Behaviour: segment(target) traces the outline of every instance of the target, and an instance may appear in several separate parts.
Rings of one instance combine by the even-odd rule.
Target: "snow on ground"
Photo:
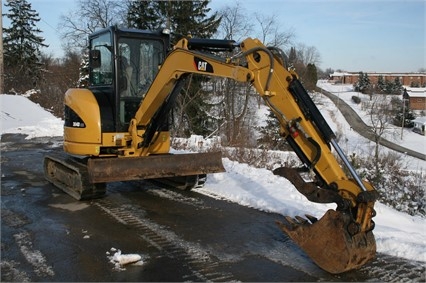
[[[335,209],[335,204],[318,204],[310,202],[302,195],[296,189],[289,181],[265,169],[258,169],[226,159],[223,159],[226,173],[218,173],[210,175],[204,187],[195,191],[221,199],[227,200],[264,211],[277,213],[292,216],[310,214],[319,218],[329,209]],[[376,239],[378,252],[415,260],[426,262],[426,219],[418,216],[412,216],[399,212],[380,203],[376,203],[375,208],[378,214],[374,219],[376,226],[374,232]]]
[[[141,255],[137,254],[122,254],[121,250],[113,247],[110,249],[111,250],[106,252],[108,260],[114,265],[114,269],[118,271],[120,271],[125,270],[124,266],[129,264],[134,265],[142,265],[145,263],[144,262]],[[113,253],[112,257],[111,253]]]
[[[367,125],[371,125],[370,117],[364,106],[363,108],[363,103],[367,103],[371,100],[369,95],[353,91],[353,86],[348,84],[334,84],[323,81],[319,81],[317,85],[321,88],[336,95],[350,106],[362,119]],[[426,154],[426,136],[418,134],[412,131],[412,129],[404,128],[401,140],[401,127],[399,127],[389,124],[385,134],[385,138],[406,148]],[[352,101],[352,96],[356,96],[361,99],[361,103],[357,104]],[[393,96],[397,98],[401,96]],[[381,96],[378,93],[377,96]]]
[[[352,129],[346,120],[343,114],[338,110],[336,106],[329,98],[322,94],[316,92],[314,99],[322,114],[338,137],[340,136],[338,142],[340,146],[347,155],[354,153],[360,156],[372,156],[374,152],[375,143],[361,136]],[[321,82],[318,85],[322,88],[338,96],[354,109],[367,125],[370,123],[368,115],[359,105],[354,103],[350,98],[354,95],[359,95],[359,93],[351,91],[352,85],[333,85],[329,83]],[[403,141],[393,139],[394,136],[387,137],[389,141],[393,142],[410,149],[426,154],[426,148],[423,152],[421,148],[426,147],[426,137],[413,132],[409,129],[404,129],[403,137]],[[422,160],[399,153],[395,152],[400,158],[402,165],[407,170],[424,173],[426,169],[426,160]],[[394,127],[389,133],[397,131],[400,139],[400,128]],[[385,152],[390,151],[387,147],[380,146],[380,151]]]
[[[300,194],[290,182],[281,177],[273,175],[271,171],[264,169],[259,169],[224,158],[223,162],[227,172],[210,175],[204,187],[195,191],[214,197],[269,212],[292,216],[301,215],[308,213],[320,218],[327,210],[336,206],[334,205],[316,204],[308,201],[305,197]],[[374,233],[376,237],[378,252],[420,261],[426,262],[426,219],[419,216],[412,216],[397,211],[378,202],[375,207],[377,214],[375,218],[376,226]],[[17,133],[28,134],[29,138],[44,136],[59,136],[63,135],[62,126],[62,121],[49,113],[39,106],[34,104],[24,97],[20,96],[0,95],[1,111],[1,133]],[[334,131],[340,127],[343,132],[343,149],[356,149],[363,150],[369,146],[368,141],[364,140],[351,130],[334,106],[324,99],[320,108],[327,107],[321,110]],[[130,258],[121,254],[111,259],[117,262],[126,261]],[[133,260],[136,256],[128,255]]]
[[[0,134],[9,133],[24,134],[28,135],[28,139],[37,137],[54,136],[63,136],[63,121],[47,111],[46,111],[39,105],[32,102],[24,96],[16,95],[0,95],[0,104],[1,108],[0,117]]]

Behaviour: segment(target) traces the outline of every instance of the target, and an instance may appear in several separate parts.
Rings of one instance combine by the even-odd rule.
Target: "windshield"
[[[118,83],[121,97],[143,97],[154,78],[159,68],[159,65],[163,62],[164,52],[163,44],[161,41],[132,38],[120,38],[118,44],[119,51],[118,62],[119,81]]]
[[[125,38],[123,37],[118,39],[118,55],[117,59],[118,83],[118,94],[120,98],[120,102],[119,113],[120,121],[123,125],[127,125],[134,116],[143,98],[154,79],[164,58],[164,46],[162,41],[151,39]]]

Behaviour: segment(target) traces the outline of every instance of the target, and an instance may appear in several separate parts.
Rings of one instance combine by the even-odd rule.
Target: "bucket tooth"
[[[295,216],[295,217],[298,221],[299,223],[304,224],[308,224],[308,220],[304,218],[299,216]]]
[[[305,214],[305,217],[313,224],[319,220],[315,217],[311,215],[307,214]]]

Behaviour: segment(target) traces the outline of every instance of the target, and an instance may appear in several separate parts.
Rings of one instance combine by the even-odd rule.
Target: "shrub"
[[[357,96],[352,96],[352,101],[357,104],[361,103],[361,99]]]
[[[376,162],[380,165],[378,171],[375,162],[373,158],[364,158],[353,154],[349,156],[350,161],[359,174],[361,178],[369,180],[380,194],[379,201],[400,211],[413,215],[417,215],[426,216],[426,204],[424,186],[424,173],[412,172],[406,170],[400,160],[400,154],[392,153],[382,154]]]

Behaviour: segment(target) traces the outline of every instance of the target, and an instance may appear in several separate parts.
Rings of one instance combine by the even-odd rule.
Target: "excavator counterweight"
[[[44,163],[46,179],[78,200],[103,196],[108,182],[148,179],[185,190],[204,185],[207,174],[224,171],[220,153],[171,154],[170,114],[186,80],[191,74],[228,79],[248,84],[257,92],[276,117],[280,125],[279,131],[303,163],[301,168],[278,168],[273,172],[288,179],[310,201],[321,203],[336,203],[337,209],[329,211],[320,219],[307,215],[307,219],[297,216],[284,218],[279,227],[307,253],[318,266],[331,273],[339,273],[358,268],[374,258],[376,247],[373,232],[374,203],[378,194],[370,183],[360,178],[337,143],[335,135],[303,86],[295,70],[287,66],[287,58],[279,48],[265,46],[257,39],[248,38],[240,43],[230,40],[202,39],[183,38],[170,49],[169,35],[160,31],[146,31],[111,27],[89,35],[89,85],[87,89],[69,89],[65,95],[64,154],[46,156]],[[314,177],[312,182],[307,182],[299,175],[299,171],[308,171]]]

